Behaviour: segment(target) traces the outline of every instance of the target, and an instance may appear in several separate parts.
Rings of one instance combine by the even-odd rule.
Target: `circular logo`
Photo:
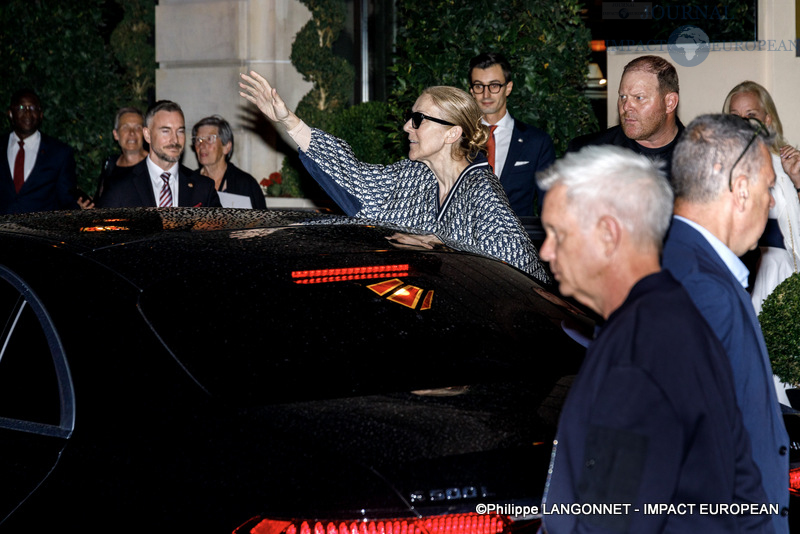
[[[627,19],[629,15],[629,12],[624,8],[623,8],[619,10],[618,15],[621,19]]]
[[[676,63],[682,66],[689,67],[697,66],[705,60],[709,53],[710,48],[709,43],[709,39],[706,33],[698,27],[690,25],[684,25],[673,31],[668,40],[668,50],[671,57]]]

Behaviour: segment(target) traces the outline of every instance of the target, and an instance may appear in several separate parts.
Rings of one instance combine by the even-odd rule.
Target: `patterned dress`
[[[513,214],[501,185],[486,162],[472,164],[463,171],[444,202],[440,205],[438,183],[432,171],[424,164],[406,159],[388,166],[362,163],[356,159],[349,145],[345,141],[313,128],[308,150],[300,152],[300,157],[307,169],[349,216],[391,223],[412,229],[418,233],[433,234],[451,248],[490,256],[504,261],[528,273],[543,283],[550,283],[549,278],[540,261],[536,249],[517,217]]]

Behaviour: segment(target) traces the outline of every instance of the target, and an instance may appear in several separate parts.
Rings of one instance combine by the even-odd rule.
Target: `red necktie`
[[[490,136],[487,142],[487,159],[494,172],[495,164],[495,143],[494,132],[498,125],[490,125]]]
[[[24,169],[25,159],[24,146],[24,142],[20,140],[19,142],[20,148],[16,157],[15,161],[13,177],[15,189],[17,193],[19,192],[24,183]]]
[[[163,172],[160,176],[164,182],[160,194],[159,207],[172,207],[172,203],[173,201],[171,191],[169,184],[170,172]]]

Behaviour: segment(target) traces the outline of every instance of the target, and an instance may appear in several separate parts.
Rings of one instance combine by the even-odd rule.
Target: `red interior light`
[[[507,515],[467,513],[414,518],[370,520],[328,521],[317,520],[312,522],[297,520],[290,521],[254,518],[235,530],[233,534],[299,534],[318,534],[507,534],[513,522]]]
[[[789,487],[789,491],[796,496],[800,496],[800,467],[795,467],[790,469],[789,473],[790,479]]]
[[[410,308],[415,308],[419,300],[425,291],[417,286],[406,285],[396,291],[391,295],[386,298],[389,300],[401,304]]]
[[[130,229],[124,226],[104,225],[96,225],[98,226],[81,227],[80,230],[82,232],[94,232],[117,231],[126,231]]]
[[[606,44],[604,40],[591,40],[590,43],[590,47],[593,52],[602,52],[606,50]]]

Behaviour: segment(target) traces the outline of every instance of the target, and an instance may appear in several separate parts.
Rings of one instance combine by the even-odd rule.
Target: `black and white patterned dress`
[[[444,243],[452,248],[490,256],[505,261],[530,274],[543,283],[549,283],[549,278],[540,261],[536,249],[517,217],[513,214],[501,185],[486,162],[472,164],[463,171],[442,205],[439,205],[438,183],[433,173],[425,164],[406,159],[388,166],[362,163],[356,159],[350,146],[344,141],[317,129],[312,129],[311,142],[306,151],[300,151],[301,160],[312,175],[348,215],[400,225],[420,232],[434,234]]]

